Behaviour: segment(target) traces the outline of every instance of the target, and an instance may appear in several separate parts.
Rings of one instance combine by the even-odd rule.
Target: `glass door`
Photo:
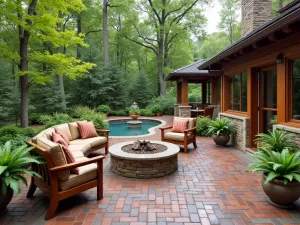
[[[258,92],[259,90],[258,97],[258,132],[261,133],[265,133],[270,130],[272,130],[272,120],[273,122],[275,118],[276,120],[277,112],[277,70],[276,65],[272,66],[266,67],[260,69],[259,71],[258,78]]]

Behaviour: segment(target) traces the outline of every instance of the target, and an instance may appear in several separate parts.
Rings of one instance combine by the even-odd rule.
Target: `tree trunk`
[[[107,20],[108,20],[107,10],[108,4],[108,0],[103,0],[103,34],[104,50],[104,65],[108,65],[108,59],[109,61],[108,54],[108,24]]]
[[[166,81],[164,79],[163,63],[163,46],[162,41],[157,45],[159,45],[159,49],[157,57],[158,65],[158,69],[159,85],[159,92],[160,96],[165,96],[166,86]]]
[[[282,9],[283,7],[284,0],[279,0],[279,8]]]
[[[61,100],[62,110],[65,112],[67,108],[66,105],[65,95],[64,84],[64,80],[63,76],[59,75],[58,76],[58,77],[60,89]]]

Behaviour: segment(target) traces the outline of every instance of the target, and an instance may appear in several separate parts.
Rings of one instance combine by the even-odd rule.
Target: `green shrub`
[[[206,117],[202,118],[197,118],[196,125],[196,135],[201,136],[209,136],[208,131],[210,125],[212,121],[209,117]]]
[[[154,113],[156,114],[157,113],[162,113],[163,109],[161,105],[159,104],[155,104],[151,106],[150,110]]]
[[[26,141],[27,140],[31,139],[36,134],[36,130],[30,127],[25,128],[21,128],[16,126],[5,126],[1,128],[0,129],[0,144],[3,144],[8,141],[11,141],[15,147],[22,145],[24,145]]]
[[[258,134],[256,139],[255,142],[258,146],[258,148],[262,147],[273,151],[280,152],[284,149],[288,148],[289,149],[292,151],[294,151],[296,149],[296,145],[291,141],[291,136],[286,132],[282,129],[281,130],[277,130],[269,131],[267,134],[263,133]]]
[[[61,124],[73,121],[72,117],[67,114],[63,113],[55,113],[52,115],[44,115],[40,116],[40,122],[45,125],[46,128],[59,124]]]
[[[129,115],[129,111],[128,113],[124,110],[112,110],[110,113],[111,116],[128,116]]]
[[[47,114],[34,113],[30,113],[29,116],[29,124],[33,125],[36,124],[42,124],[40,120],[40,117],[44,115],[45,115]]]
[[[35,129],[31,127],[28,127],[24,128],[19,128],[23,130],[22,131],[24,135],[29,137],[33,137],[37,134],[38,134],[36,129]]]
[[[96,111],[86,106],[79,106],[75,107],[75,108],[73,112],[73,116],[76,118],[81,118],[81,117],[96,113]]]
[[[129,114],[141,115],[140,114],[140,110],[136,108],[130,108]]]
[[[110,114],[109,113],[111,110],[109,106],[107,105],[100,105],[97,109],[98,112],[106,114]]]
[[[143,116],[148,116],[151,117],[156,115],[149,109],[141,109],[140,111],[140,115]]]
[[[162,107],[162,113],[166,115],[173,115],[174,113],[174,105],[176,102],[176,98],[172,96],[161,96],[159,97],[153,98],[147,108],[150,108],[150,110],[153,105],[161,105]]]

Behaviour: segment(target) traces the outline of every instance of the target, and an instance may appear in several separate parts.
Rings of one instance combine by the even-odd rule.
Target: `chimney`
[[[242,0],[242,36],[244,36],[256,29],[267,22],[272,19],[272,0]]]

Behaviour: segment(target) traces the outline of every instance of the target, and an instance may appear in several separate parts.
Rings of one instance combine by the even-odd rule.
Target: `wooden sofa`
[[[92,188],[97,187],[97,199],[99,200],[103,198],[103,162],[104,156],[99,156],[91,158],[86,157],[93,151],[105,148],[106,155],[108,151],[108,130],[97,130],[98,134],[103,132],[104,136],[95,137],[87,139],[81,139],[77,124],[78,123],[70,123],[68,124],[62,124],[48,129],[42,132],[35,137],[31,141],[27,141],[27,144],[34,147],[30,154],[42,156],[46,164],[32,164],[32,169],[41,175],[42,179],[36,177],[32,177],[30,187],[27,194],[27,197],[32,197],[37,187],[50,199],[50,203],[49,208],[45,217],[46,220],[52,218],[55,214],[59,201],[67,198]],[[54,128],[58,129],[68,136],[70,140],[69,148],[75,159],[75,163],[67,163],[65,154],[60,145],[52,142],[51,138]],[[71,169],[78,167],[79,169],[79,174],[72,173]]]
[[[175,120],[175,118],[182,119],[187,119],[189,120],[188,127],[183,133],[167,132],[165,131],[172,129],[173,126],[169,126],[160,128],[161,132],[161,141],[163,141],[179,145],[183,145],[184,147],[184,153],[188,153],[188,145],[192,143],[195,149],[196,147],[197,149],[196,138],[196,119],[194,118],[184,118],[174,117]]]

